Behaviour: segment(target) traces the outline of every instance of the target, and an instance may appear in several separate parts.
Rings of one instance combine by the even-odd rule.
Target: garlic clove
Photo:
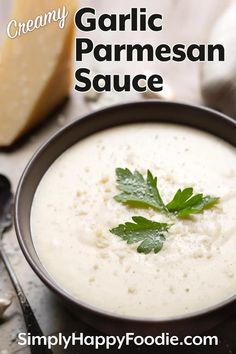
[[[171,87],[166,82],[165,84],[164,82],[162,91],[157,92],[151,91],[148,87],[146,91],[142,93],[143,97],[149,99],[157,99],[164,100],[173,101],[177,98],[176,97]]]
[[[2,318],[4,314],[8,307],[12,304],[12,300],[8,299],[6,299],[0,298],[0,319]]]
[[[98,101],[99,97],[100,99],[101,94],[102,93],[98,92],[93,88],[90,89],[90,90],[85,93],[84,97],[86,102],[94,102]]]

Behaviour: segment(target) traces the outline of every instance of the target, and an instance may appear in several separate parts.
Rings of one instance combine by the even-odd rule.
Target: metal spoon
[[[42,331],[34,314],[19,282],[4,250],[2,240],[4,232],[8,230],[12,225],[12,216],[13,194],[11,190],[11,186],[10,182],[6,176],[0,174],[0,257],[5,265],[19,300],[23,313],[27,331],[32,336],[44,336]],[[54,353],[45,346],[41,345],[39,346],[30,346],[31,354],[50,354]]]

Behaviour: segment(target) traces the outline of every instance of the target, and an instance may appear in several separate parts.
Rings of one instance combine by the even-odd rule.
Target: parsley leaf
[[[159,191],[157,187],[157,180],[148,169],[146,180],[139,171],[135,170],[133,174],[129,169],[116,168],[116,173],[118,189],[122,192],[113,198],[117,201],[135,207],[147,208],[150,207],[158,211],[168,214],[173,214],[180,218],[187,218],[192,214],[202,213],[206,209],[210,208],[219,202],[219,198],[201,194],[194,194],[192,188],[179,189],[169,203],[165,205],[162,199]],[[139,243],[137,250],[140,253],[149,254],[152,250],[155,254],[161,250],[166,239],[166,235],[172,224],[162,223],[152,221],[140,216],[132,217],[133,222],[128,222],[110,230],[111,233],[118,236],[129,244],[135,243]]]
[[[126,224],[121,224],[117,227],[110,230],[111,233],[118,236],[129,244],[141,242],[136,250],[140,253],[147,254],[154,250],[154,253],[158,253],[162,249],[164,241],[166,240],[165,235],[168,230],[171,226],[170,224],[156,222],[152,221],[140,216],[135,216],[131,218],[135,223],[129,222],[124,223]]]
[[[146,181],[139,171],[135,170],[133,174],[129,169],[116,168],[117,185],[118,189],[123,192],[120,194],[115,196],[114,199],[119,202],[135,207],[146,208],[150,207],[158,211],[175,214],[178,218],[186,218],[193,214],[201,213],[206,209],[210,208],[219,202],[219,198],[214,197],[207,195],[199,194],[193,195],[193,188],[179,189],[172,200],[166,205],[164,204],[157,186],[157,177],[154,177],[148,169]]]
[[[157,187],[157,177],[153,177],[152,173],[148,169],[146,181],[141,173],[136,170],[133,174],[129,169],[116,168],[116,172],[117,179],[118,189],[123,192],[113,198],[117,201],[135,207],[150,207],[160,211],[166,210],[164,203],[160,195],[159,191]]]
[[[209,196],[203,196],[203,194],[199,194],[193,195],[193,188],[186,188],[183,190],[179,189],[176,193],[172,201],[167,204],[166,207],[169,212],[173,213],[180,218],[186,218],[190,216],[191,214],[195,214],[200,213],[218,203],[219,202],[219,198],[212,197],[208,195]]]

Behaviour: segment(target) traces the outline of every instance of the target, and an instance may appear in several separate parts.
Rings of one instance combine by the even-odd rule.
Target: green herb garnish
[[[179,189],[172,200],[166,206],[163,201],[157,186],[157,177],[154,177],[148,169],[146,181],[141,173],[136,170],[133,174],[129,169],[116,168],[117,188],[123,192],[113,198],[117,201],[134,207],[145,208],[150,207],[155,210],[167,213],[172,213],[180,218],[184,218],[188,217],[192,214],[200,213],[218,203],[219,202],[219,198],[209,196],[203,196],[203,194],[199,194],[193,195],[193,188],[186,188],[183,190]]]
[[[219,198],[201,194],[193,194],[193,188],[179,189],[169,203],[164,203],[157,186],[157,180],[148,169],[146,180],[139,171],[135,170],[133,174],[129,169],[116,168],[117,186],[121,193],[113,198],[122,203],[133,207],[146,208],[151,208],[155,210],[166,214],[167,216],[172,214],[179,218],[187,218],[194,214],[202,213],[206,209],[210,208],[219,202]],[[137,252],[147,254],[153,251],[157,253],[162,249],[164,241],[167,240],[165,236],[172,224],[162,223],[152,221],[140,216],[131,217],[134,223],[128,222],[110,230],[110,232],[118,236],[129,244],[140,242]]]
[[[135,216],[131,218],[135,223],[129,222],[124,223],[126,224],[121,224],[117,227],[109,231],[118,236],[123,240],[130,244],[141,242],[136,250],[140,253],[147,254],[154,250],[154,253],[158,253],[162,249],[164,241],[166,240],[165,235],[171,225],[169,224],[152,221],[140,216]]]
[[[184,218],[188,217],[192,214],[202,213],[205,209],[208,209],[219,202],[219,198],[217,198],[209,196],[203,196],[203,194],[199,194],[193,195],[193,188],[187,188],[183,190],[179,189],[176,193],[172,201],[167,204],[166,207],[167,208],[169,212],[173,213],[180,218]]]
[[[165,210],[165,206],[160,195],[159,191],[157,187],[157,177],[154,178],[152,174],[148,169],[146,181],[140,172],[136,171],[133,173],[128,169],[116,168],[117,183],[117,187],[122,193],[114,197],[116,201],[135,207],[150,207],[159,211]]]

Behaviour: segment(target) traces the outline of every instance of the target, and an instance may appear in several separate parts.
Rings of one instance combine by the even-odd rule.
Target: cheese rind
[[[75,0],[42,0],[39,2],[32,2],[32,0],[16,0],[11,18],[19,22],[25,22],[28,20],[65,6],[68,12],[68,15],[65,22],[65,27],[61,29],[58,22],[52,22],[43,27],[17,37],[13,39],[7,37],[1,50],[0,55],[0,141],[0,146],[8,146],[15,142],[19,137],[45,118],[51,112],[69,95],[71,83],[71,68],[72,64],[71,55],[73,40],[75,4]]]

